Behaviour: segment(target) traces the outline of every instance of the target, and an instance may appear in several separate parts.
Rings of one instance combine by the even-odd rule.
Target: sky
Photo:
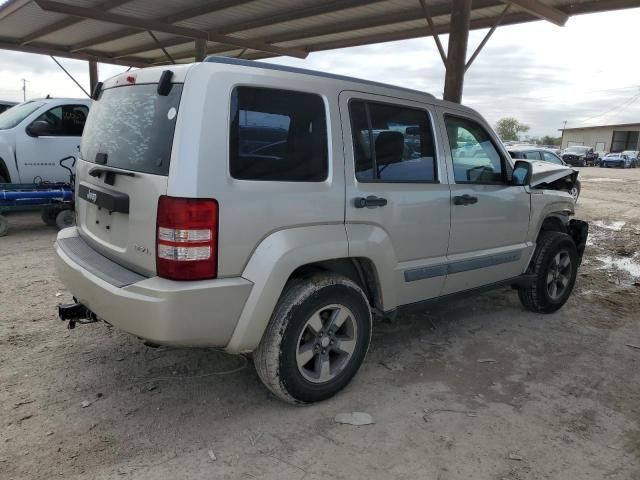
[[[511,116],[530,126],[530,136],[557,135],[567,120],[567,128],[609,124],[640,122],[640,8],[596,14],[573,16],[563,28],[542,21],[498,28],[466,74],[463,103],[477,110],[492,124],[502,117]],[[389,83],[429,92],[441,99],[444,80],[444,68],[432,37],[416,39],[329,51],[312,53],[304,60],[280,57],[269,61]],[[46,95],[83,97],[82,91],[46,56],[0,50],[0,99],[22,101],[22,79],[26,79],[27,99]],[[88,71],[86,62],[60,58],[61,63],[88,89]],[[99,75],[101,80],[124,71],[124,67],[99,64]],[[470,33],[468,56],[472,53],[487,31],[479,30]],[[446,50],[447,35],[441,37]]]

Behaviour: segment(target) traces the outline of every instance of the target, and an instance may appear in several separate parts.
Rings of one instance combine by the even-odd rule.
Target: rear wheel
[[[254,354],[254,364],[263,383],[279,398],[292,403],[311,403],[329,398],[345,387],[357,372],[365,357],[371,339],[371,314],[367,299],[361,289],[351,280],[335,274],[317,274],[290,283],[281,297],[260,343]]]
[[[539,236],[536,249],[529,268],[528,273],[535,275],[535,280],[530,286],[521,288],[519,292],[519,298],[524,307],[532,311],[540,313],[551,313],[556,311],[564,305],[571,293],[575,283],[577,273],[578,259],[576,247],[572,238],[565,233],[550,231],[543,231]]]

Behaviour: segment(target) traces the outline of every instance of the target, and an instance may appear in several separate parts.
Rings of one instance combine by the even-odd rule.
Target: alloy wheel
[[[571,279],[572,271],[571,259],[568,251],[564,250],[560,250],[554,257],[549,267],[546,281],[548,294],[552,300],[557,300],[565,293]]]
[[[358,332],[357,325],[354,315],[346,306],[338,304],[331,304],[320,309],[310,316],[303,328],[297,341],[296,359],[298,370],[305,379],[313,383],[325,383],[337,377],[348,364],[355,350]]]

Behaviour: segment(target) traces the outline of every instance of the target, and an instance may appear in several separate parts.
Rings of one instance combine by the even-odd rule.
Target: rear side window
[[[158,84],[139,84],[106,89],[102,91],[98,100],[93,102],[82,137],[81,148],[81,156],[86,161],[95,162],[98,153],[103,162],[106,154],[106,165],[133,171],[163,175],[168,175],[172,146],[178,110],[183,84],[173,84],[167,96],[157,94]]]
[[[432,132],[427,111],[401,106],[354,100],[350,102],[351,123],[356,179],[361,182],[434,182],[436,178],[436,167]]]
[[[328,173],[328,147],[325,106],[321,97],[313,94],[266,88],[238,87],[232,92],[230,140],[230,171],[233,178],[244,180],[315,182],[326,180]]]

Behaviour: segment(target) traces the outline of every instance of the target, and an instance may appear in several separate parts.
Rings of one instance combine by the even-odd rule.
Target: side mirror
[[[519,160],[515,162],[512,174],[512,180],[514,185],[519,186],[525,186],[529,185],[531,181],[532,171],[532,164],[526,161]]]
[[[28,127],[27,132],[30,136],[34,137],[45,136],[50,134],[50,128],[48,122],[41,120],[39,120],[34,122]]]

